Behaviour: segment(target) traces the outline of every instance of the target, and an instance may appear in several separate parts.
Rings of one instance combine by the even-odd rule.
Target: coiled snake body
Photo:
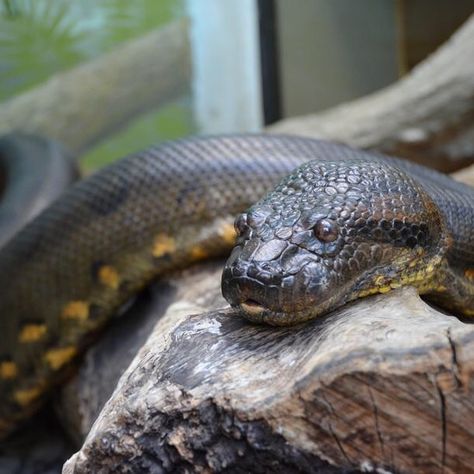
[[[156,276],[198,260],[227,253],[235,245],[234,217],[260,199],[285,176],[280,185],[236,220],[237,243],[225,267],[222,285],[224,297],[250,319],[278,325],[296,323],[316,316],[356,298],[410,284],[444,308],[466,316],[474,316],[474,190],[434,171],[397,159],[393,159],[318,140],[280,136],[250,135],[229,137],[197,138],[168,143],[128,157],[75,185],[6,244],[0,252],[0,435],[5,435],[40,404],[48,390],[60,380],[75,359],[116,309]]]

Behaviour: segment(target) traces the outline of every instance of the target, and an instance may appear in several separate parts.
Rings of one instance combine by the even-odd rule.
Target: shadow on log
[[[117,388],[94,424],[81,450],[64,467],[64,473],[104,472],[341,472],[381,468],[394,472],[472,472],[474,424],[473,413],[474,327],[426,305],[411,288],[359,301],[312,323],[292,328],[272,328],[252,325],[230,310],[219,310],[200,314],[199,297],[219,303],[220,264],[190,274],[196,283],[192,286],[184,279],[179,302],[171,305],[120,381]]]

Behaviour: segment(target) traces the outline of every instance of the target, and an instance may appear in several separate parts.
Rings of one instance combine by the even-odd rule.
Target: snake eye
[[[320,241],[325,242],[332,242],[336,240],[338,236],[339,229],[337,224],[333,221],[328,219],[323,219],[318,221],[314,227],[314,234]]]
[[[248,228],[247,219],[247,214],[243,213],[236,218],[234,225],[236,231],[238,235],[243,235]]]

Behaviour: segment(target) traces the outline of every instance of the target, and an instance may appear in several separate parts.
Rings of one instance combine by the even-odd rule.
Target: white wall
[[[261,130],[263,123],[260,71],[258,27],[258,16],[256,0],[187,0],[187,8],[191,23],[191,40],[193,60],[193,97],[195,118],[199,132],[207,134],[255,131]]]

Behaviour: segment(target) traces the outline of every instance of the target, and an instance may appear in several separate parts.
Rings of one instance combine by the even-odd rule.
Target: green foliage
[[[5,100],[46,80],[54,74],[100,55],[112,49],[119,43],[141,35],[164,24],[183,14],[183,0],[0,0],[0,101]],[[189,133],[192,128],[189,118],[189,109],[184,109],[182,101],[138,121],[118,137],[107,141],[85,158],[88,170],[94,166],[94,162],[101,164],[133,150],[142,148],[149,143]]]
[[[101,54],[111,49],[117,44],[164,24],[182,12],[182,1],[169,0],[3,0],[0,7],[0,101],[43,81],[54,73]]]
[[[53,0],[38,1],[32,0],[11,0],[4,2],[0,18],[0,100],[3,100],[19,92],[45,80],[56,71],[72,66],[82,59],[82,54],[78,45],[85,36],[68,14],[65,2]]]
[[[162,108],[157,112],[146,115],[138,119],[126,129],[121,131],[120,134],[112,139],[105,141],[81,159],[82,170],[87,174],[91,172],[98,167],[101,167],[111,162],[115,159],[146,148],[161,141],[175,139],[191,133],[193,129],[193,123],[190,114],[190,108],[189,99],[185,98]]]

